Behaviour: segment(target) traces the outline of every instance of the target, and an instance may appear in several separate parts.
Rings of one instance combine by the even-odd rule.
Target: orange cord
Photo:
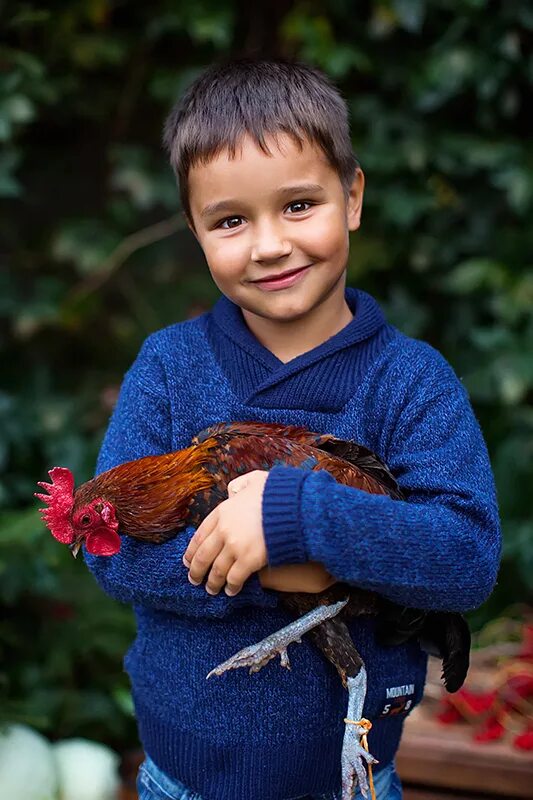
[[[343,718],[345,723],[352,724],[363,728],[365,732],[362,734],[361,739],[363,746],[368,753],[369,751],[367,737],[368,733],[372,727],[372,723],[368,719],[364,718],[358,721],[351,720],[347,718]],[[372,770],[372,766],[369,762],[367,765],[368,770],[370,791],[372,800],[376,800]]]

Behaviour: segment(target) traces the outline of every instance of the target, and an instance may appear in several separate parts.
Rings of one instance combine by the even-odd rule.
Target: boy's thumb
[[[238,491],[246,486],[247,482],[245,479],[240,478],[236,478],[229,482],[227,487],[228,491],[228,495],[234,494],[238,492]]]

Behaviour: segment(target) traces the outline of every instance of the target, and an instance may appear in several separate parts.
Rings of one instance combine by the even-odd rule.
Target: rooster
[[[74,477],[68,468],[56,467],[48,472],[53,483],[38,482],[47,493],[34,494],[47,504],[40,514],[56,539],[68,545],[75,556],[83,543],[92,555],[111,556],[120,551],[120,532],[141,541],[162,544],[190,525],[196,527],[227,495],[228,482],[254,469],[269,469],[280,463],[312,470],[327,470],[339,483],[396,499],[406,499],[389,469],[373,452],[359,444],[310,431],[303,427],[254,422],[218,423],[195,436],[190,446],[177,452],[139,458],[108,470],[74,489]],[[419,610],[398,606],[376,593],[340,582],[320,593],[281,593],[281,603],[297,620],[258,643],[246,648],[212,670],[207,677],[245,666],[256,672],[279,653],[282,665],[288,667],[287,646],[308,632],[314,643],[335,667],[349,696],[342,756],[342,800],[350,800],[356,777],[365,798],[369,788],[363,761],[370,765],[377,762],[364,746],[371,723],[362,717],[366,688],[366,670],[345,622],[357,615],[376,615],[379,643],[393,646],[417,637],[424,649],[443,659],[443,681],[448,692],[458,691],[465,679],[469,663],[470,635],[466,621],[460,614]]]

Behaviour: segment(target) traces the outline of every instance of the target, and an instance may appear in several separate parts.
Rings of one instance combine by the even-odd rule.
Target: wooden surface
[[[533,800],[533,754],[515,750],[508,742],[476,743],[472,741],[472,728],[465,723],[447,726],[436,721],[422,705],[414,710],[406,722],[397,761],[397,768],[404,784],[452,792],[455,798],[461,794],[468,797],[472,792],[487,798],[501,797],[526,798]]]

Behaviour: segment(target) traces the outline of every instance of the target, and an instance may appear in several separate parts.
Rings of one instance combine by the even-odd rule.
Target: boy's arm
[[[333,585],[338,580],[329,574],[323,565],[317,562],[310,561],[304,564],[285,565],[274,567],[266,566],[257,573],[262,587],[284,592],[296,592],[319,593]]]
[[[427,365],[428,380],[421,373],[390,440],[385,459],[402,488],[408,491],[408,501],[393,500],[339,484],[326,471],[308,472],[298,468],[279,466],[271,470],[263,494],[263,522],[269,565],[320,561],[335,578],[375,591],[403,605],[434,610],[465,611],[478,607],[489,595],[495,583],[501,550],[501,537],[496,495],[487,449],[464,387],[441,355],[431,347],[433,362]]]
[[[278,595],[263,589],[257,573],[251,575],[237,596],[229,597],[223,592],[215,596],[208,595],[203,586],[193,586],[188,580],[188,572],[181,559],[196,528],[189,527],[164,544],[152,544],[137,541],[126,535],[121,536],[122,542],[120,553],[110,557],[91,556],[84,550],[86,563],[103,589],[111,596],[123,602],[148,605],[164,610],[195,616],[223,617],[240,607],[253,605],[272,608],[278,604]],[[171,450],[171,424],[169,406],[164,390],[164,380],[158,358],[148,337],[136,360],[126,375],[98,457],[96,475],[119,464],[145,456],[165,453]]]

